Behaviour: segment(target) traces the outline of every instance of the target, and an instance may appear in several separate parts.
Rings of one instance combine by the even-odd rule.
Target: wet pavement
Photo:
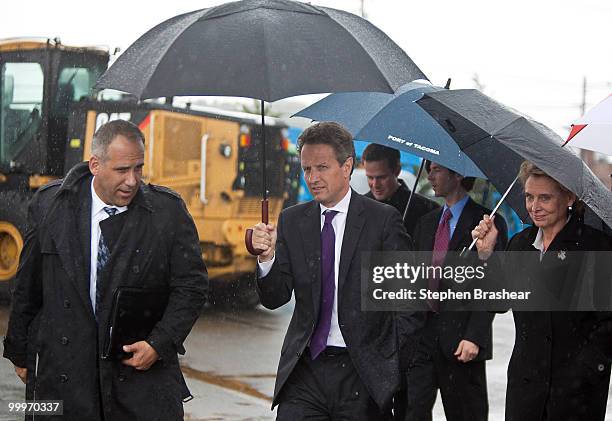
[[[225,310],[217,309],[207,310],[199,319],[185,344],[188,353],[180,359],[184,375],[195,399],[185,404],[185,420],[229,420],[274,420],[274,413],[269,409],[273,392],[274,378],[284,334],[291,316],[292,304],[275,311],[270,311],[261,307],[251,310]],[[490,411],[489,419],[495,421],[503,419],[504,396],[506,383],[506,370],[514,338],[514,329],[511,314],[496,316],[494,324],[494,359],[487,364]],[[25,389],[14,373],[12,366],[8,360],[0,358],[0,421],[20,419],[8,413],[6,401],[21,400]],[[5,334],[8,313],[7,306],[0,308],[0,336]],[[434,412],[434,420],[445,420],[441,403],[438,398]],[[612,410],[609,399],[607,421],[612,421]]]

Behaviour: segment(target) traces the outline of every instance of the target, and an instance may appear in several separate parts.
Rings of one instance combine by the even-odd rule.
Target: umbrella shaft
[[[507,196],[518,180],[518,176],[517,176],[498,202],[494,209],[492,211],[489,217],[493,217],[497,212],[499,208]],[[478,238],[474,238],[467,250],[471,251],[476,243]],[[460,256],[462,256],[466,250],[465,248],[461,251]]]
[[[262,162],[262,197],[264,201],[267,200],[267,190],[266,169],[267,171],[266,164],[266,139],[265,132],[266,134],[265,125],[264,100],[261,100],[261,140]]]
[[[408,213],[409,208],[412,201],[413,196],[415,193],[417,188],[418,182],[422,173],[425,163],[425,159],[421,159],[421,164],[419,169],[412,189],[409,196],[404,212],[403,216],[403,220],[406,221],[406,220]]]

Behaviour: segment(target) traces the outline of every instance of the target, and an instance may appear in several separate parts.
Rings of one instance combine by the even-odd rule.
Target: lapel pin
[[[566,252],[564,250],[560,250],[562,251],[559,251],[557,255],[558,259],[562,260],[563,261],[564,261],[566,257]]]

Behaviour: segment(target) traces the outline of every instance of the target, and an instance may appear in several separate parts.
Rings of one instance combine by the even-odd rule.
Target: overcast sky
[[[365,17],[385,32],[413,59],[434,84],[443,85],[448,77],[453,77],[453,88],[475,88],[475,74],[484,88],[484,92],[548,125],[565,138],[570,123],[580,116],[583,77],[587,78],[587,107],[594,105],[612,92],[612,49],[610,45],[610,23],[612,19],[612,3],[608,0],[517,0],[504,2],[492,0],[430,0],[426,1],[394,0],[364,0]],[[0,38],[28,36],[47,37],[60,37],[63,43],[79,45],[101,45],[124,50],[141,35],[155,25],[177,14],[223,3],[223,1],[203,0],[148,1],[108,0],[101,2],[29,0],[8,2],[0,16]],[[361,10],[361,0],[319,0],[311,3],[345,10],[358,14]]]

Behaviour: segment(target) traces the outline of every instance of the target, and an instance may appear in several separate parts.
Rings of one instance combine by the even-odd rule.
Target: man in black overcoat
[[[200,313],[208,288],[207,272],[201,256],[198,234],[184,203],[178,194],[164,187],[144,184],[141,180],[144,161],[144,138],[138,127],[126,121],[116,120],[101,126],[94,135],[91,159],[72,168],[63,180],[54,181],[41,188],[34,196],[29,207],[29,229],[21,257],[7,333],[4,343],[4,356],[12,361],[18,375],[26,384],[27,396],[35,396],[37,400],[63,400],[63,416],[36,416],[36,419],[87,420],[161,420],[183,420],[183,403],[190,395],[179,366],[177,353],[184,354],[183,342]],[[109,333],[109,320],[114,291],[121,286],[160,290],[167,292],[168,302],[162,317],[145,339],[124,346],[125,358],[101,359],[102,350]]]

